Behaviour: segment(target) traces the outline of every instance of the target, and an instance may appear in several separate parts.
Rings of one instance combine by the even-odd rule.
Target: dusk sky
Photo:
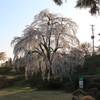
[[[23,33],[24,28],[25,30],[26,25],[29,25],[34,20],[34,16],[38,14],[41,11],[45,9],[47,9],[52,13],[59,13],[66,17],[70,18],[78,24],[78,29],[77,36],[81,43],[82,42],[92,42],[91,39],[91,34],[92,34],[91,30],[91,26],[92,24],[96,26],[94,27],[95,41],[95,45],[96,45],[100,44],[98,41],[100,38],[97,34],[100,33],[100,16],[92,16],[88,13],[88,9],[83,10],[77,9],[75,7],[76,0],[67,0],[67,3],[65,3],[61,6],[57,6],[53,1],[54,0],[0,0],[0,52],[6,52],[8,57],[13,57],[13,47],[11,47],[11,42],[15,36],[21,36]]]

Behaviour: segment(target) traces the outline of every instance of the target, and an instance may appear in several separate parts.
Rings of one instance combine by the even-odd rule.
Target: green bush
[[[91,83],[87,85],[87,87],[88,89],[93,88],[98,88],[100,91],[100,83],[98,82],[91,82]]]
[[[100,90],[96,87],[88,89],[88,91],[87,91],[89,95],[93,96],[95,98],[99,91]]]
[[[0,70],[0,74],[5,75],[9,74],[11,69],[13,68],[5,67],[1,67]]]
[[[64,85],[64,90],[67,92],[73,92],[75,89],[75,85],[73,83],[69,82]]]
[[[96,96],[96,100],[100,100],[100,92],[98,92]]]
[[[4,77],[1,77],[0,80],[0,89],[8,87],[10,87],[14,84],[14,80],[12,79],[8,79]]]

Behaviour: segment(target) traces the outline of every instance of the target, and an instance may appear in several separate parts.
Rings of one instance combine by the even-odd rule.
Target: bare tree
[[[91,44],[92,43],[90,43],[85,42],[81,44],[80,47],[81,51],[83,51],[85,56],[87,57],[91,55],[92,53],[92,48],[93,48]]]
[[[45,69],[47,74],[47,76],[45,76],[49,78],[52,77],[54,75],[55,71],[53,70],[54,66],[53,67],[54,63],[52,62],[60,62],[56,60],[53,59],[58,55],[56,54],[63,53],[67,53],[71,51],[73,47],[78,47],[79,45],[79,41],[76,36],[77,26],[75,22],[68,18],[63,17],[60,15],[50,13],[48,10],[44,10],[39,13],[39,14],[34,17],[34,22],[33,22],[28,26],[26,28],[23,32],[25,33],[20,37],[15,37],[11,44],[15,43],[14,45],[14,49],[15,59],[19,56],[24,55],[25,61],[26,63],[27,61],[26,68],[26,76],[28,72],[29,73],[32,74],[33,72],[37,72],[38,68],[41,67],[41,69],[44,73],[45,75]],[[32,73],[29,72],[31,71]]]

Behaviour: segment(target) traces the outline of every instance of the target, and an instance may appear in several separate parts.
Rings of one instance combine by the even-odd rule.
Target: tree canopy
[[[100,10],[100,0],[77,0],[76,2],[76,6],[74,7],[79,8],[89,8],[89,13],[90,11],[91,15],[99,14]],[[63,4],[63,0],[54,0],[55,3],[60,6],[61,5]],[[67,0],[65,0],[65,1],[66,1]]]
[[[76,5],[76,7],[81,8],[89,8],[90,10],[89,11],[92,15],[99,14],[100,12],[99,13],[100,9],[100,4],[99,0],[77,0]]]

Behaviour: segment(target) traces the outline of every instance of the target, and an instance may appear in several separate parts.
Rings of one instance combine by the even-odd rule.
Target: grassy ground
[[[0,90],[0,100],[71,100],[71,94],[67,93],[63,91],[41,91],[29,88],[30,87],[25,87],[27,88],[9,88]]]

